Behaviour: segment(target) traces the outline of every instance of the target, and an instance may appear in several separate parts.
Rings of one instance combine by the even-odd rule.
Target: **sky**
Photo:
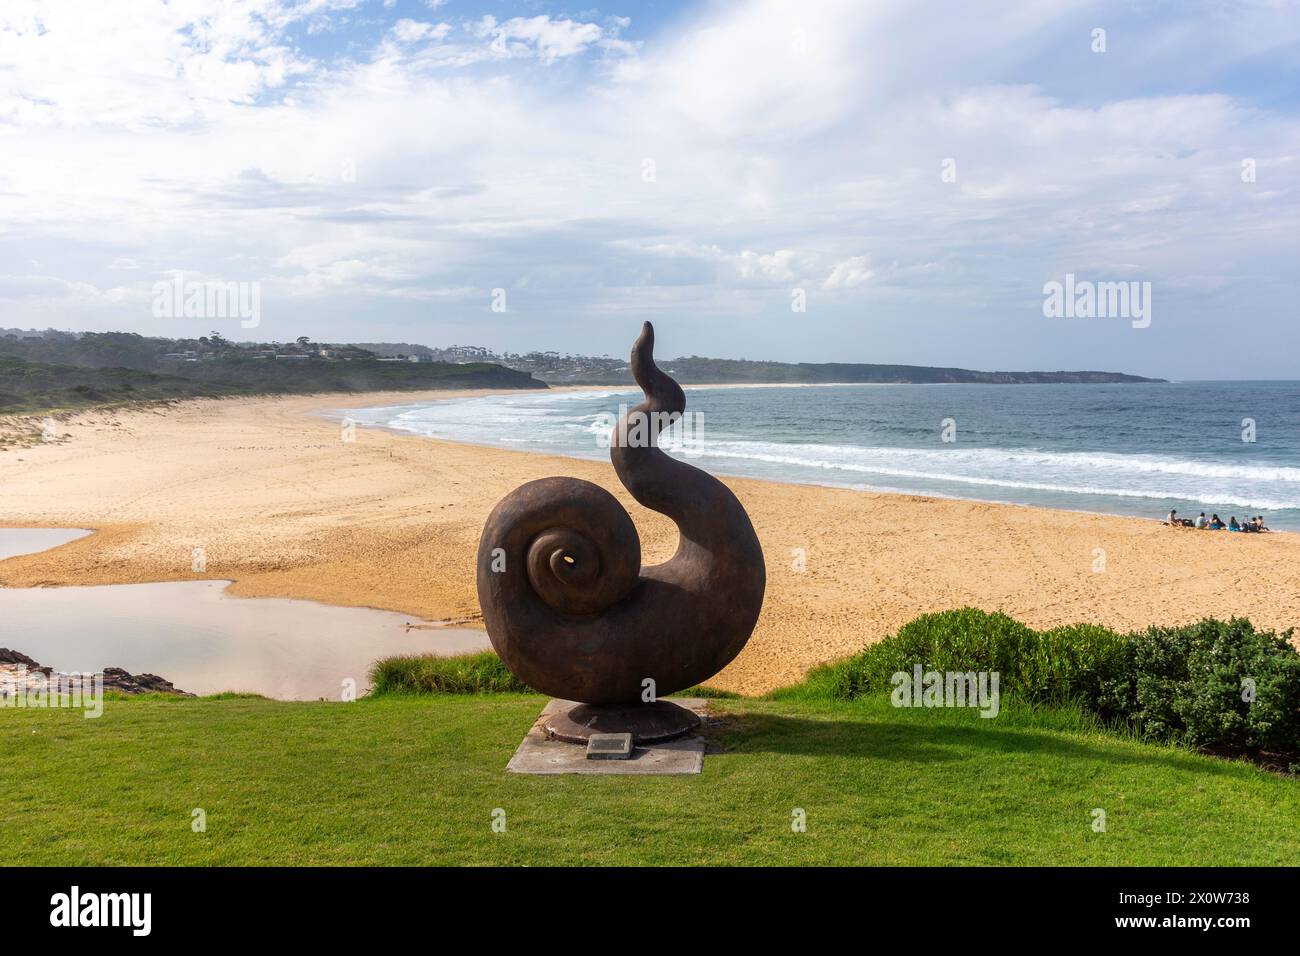
[[[645,318],[656,323],[660,355],[921,364],[1000,370],[1103,369],[1172,378],[1300,378],[1300,4],[1289,2],[942,2],[875,0],[632,2],[600,7],[521,0],[5,0],[0,7],[0,325],[189,337],[215,330],[234,340],[382,341],[624,355]],[[158,314],[159,283],[240,283],[259,294],[255,329],[230,316]],[[1045,288],[1072,283],[1129,283],[1146,315],[1047,315]]]

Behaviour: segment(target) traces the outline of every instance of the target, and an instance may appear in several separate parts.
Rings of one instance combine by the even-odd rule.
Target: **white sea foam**
[[[938,449],[731,441],[720,441],[708,443],[707,453],[715,456],[745,458],[812,467],[855,469],[870,467],[869,462],[880,460],[928,462],[949,469],[934,476],[947,479],[963,468],[1009,468],[1020,467],[1049,470],[1115,470],[1147,475],[1174,475],[1249,481],[1300,483],[1300,467],[1222,464],[1159,456],[1064,452],[1044,452],[1002,448],[962,448],[954,446]]]
[[[691,440],[685,448],[672,431],[661,444],[672,453],[691,451],[691,461],[717,471],[786,480],[958,497],[970,497],[1149,513],[1152,509],[1141,501],[1173,501],[1271,512],[1300,509],[1300,468],[1287,460],[1232,461],[1225,453],[1204,456],[1030,447],[975,447],[962,443],[917,447],[800,440],[787,442],[727,430],[725,426],[707,429],[702,443]],[[482,397],[349,412],[356,421],[449,440],[520,447],[590,459],[606,456],[598,439],[608,428],[608,413],[638,392],[612,389]],[[784,426],[815,437],[820,423],[788,419]],[[778,389],[765,389],[755,402],[781,401]],[[1120,500],[1134,500],[1130,508],[1119,506]]]
[[[1241,506],[1270,510],[1300,508],[1300,469],[1287,467],[1216,464],[1153,456],[1058,452],[1029,452],[1006,448],[928,449],[807,444],[785,444],[722,440],[707,443],[706,448],[694,449],[705,458],[745,460],[805,469],[917,479],[929,482],[1078,495],[1160,499],[1177,498],[1204,504]]]

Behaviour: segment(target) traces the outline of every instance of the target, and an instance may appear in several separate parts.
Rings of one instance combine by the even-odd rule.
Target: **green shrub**
[[[460,694],[530,692],[530,688],[515,678],[496,654],[489,651],[472,654],[442,657],[427,655],[396,656],[376,661],[370,670],[371,696],[391,694]]]
[[[917,663],[928,671],[999,671],[1004,692],[1011,677],[1021,664],[1034,656],[1035,632],[1004,614],[989,614],[972,606],[960,610],[921,615],[905,625],[894,635],[852,657],[821,667],[810,673],[802,687],[789,689],[796,696],[848,698],[891,688],[893,675],[901,671],[910,672]]]
[[[1248,620],[1220,621],[1209,619],[1190,625],[1123,635],[1096,625],[1078,624],[1038,632],[1002,615],[967,608],[921,616],[858,655],[815,669],[802,684],[778,691],[774,696],[842,699],[891,690],[893,674],[912,671],[918,663],[925,671],[997,671],[1002,695],[1025,704],[1077,707],[1109,725],[1123,724],[1144,737],[1221,750],[1300,755],[1300,655],[1290,643],[1291,633],[1256,632]]]
[[[1124,720],[1127,712],[1127,697],[1116,693],[1116,687],[1131,670],[1132,648],[1130,637],[1098,625],[1074,624],[1036,633],[1028,652],[1031,660],[1023,661],[1010,678],[1004,678],[1018,695],[1030,701],[1042,703],[1076,702],[1104,721]]]
[[[1132,674],[1115,682],[1115,696],[1127,698],[1132,719],[1143,734],[1160,739],[1177,739],[1196,747],[1251,751],[1300,752],[1300,656],[1290,643],[1291,631],[1279,636],[1269,632],[1257,632],[1247,619],[1234,618],[1227,623],[1211,619],[1178,628],[1153,628],[1131,637],[1134,649]]]

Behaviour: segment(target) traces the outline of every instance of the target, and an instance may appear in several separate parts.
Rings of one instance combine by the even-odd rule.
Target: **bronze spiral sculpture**
[[[613,495],[594,483],[570,477],[547,477],[521,485],[497,504],[484,526],[478,551],[477,588],[485,623],[494,648],[513,674],[538,692],[584,704],[548,726],[554,736],[581,741],[591,732],[627,730],[643,742],[679,735],[694,726],[694,716],[676,705],[646,700],[696,685],[713,676],[735,658],[751,635],[762,606],[766,576],[761,546],[746,512],[731,490],[708,473],[671,457],[657,446],[658,431],[681,418],[686,404],[682,388],[653,362],[654,330],[648,321],[632,348],[630,367],[646,401],[623,413],[611,436],[610,456],[619,480],[637,502],[672,519],[680,532],[677,550],[667,563],[642,567],[639,536],[629,515]]]

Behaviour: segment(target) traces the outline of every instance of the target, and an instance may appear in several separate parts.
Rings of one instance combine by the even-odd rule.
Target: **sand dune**
[[[586,478],[612,490],[627,505],[641,532],[646,561],[665,560],[676,545],[671,522],[632,503],[607,464],[448,443],[376,430],[357,430],[355,443],[341,442],[339,425],[311,414],[322,409],[453,396],[445,393],[191,401],[172,408],[81,414],[59,425],[66,441],[0,452],[0,525],[96,528],[99,533],[46,553],[0,561],[0,585],[11,587],[231,578],[235,595],[292,597],[402,611],[430,619],[477,621],[473,563],[480,527],[495,502],[521,482],[557,473]],[[762,619],[748,647],[714,684],[752,694],[796,680],[812,666],[856,651],[920,613],[966,605],[1005,611],[1036,627],[1088,620],[1120,628],[1189,621],[1207,615],[1247,614],[1259,625],[1280,629],[1300,624],[1300,534],[1232,535],[1169,529],[1155,522],[1009,506],[726,479],[751,513],[768,558],[769,587]],[[191,570],[195,547],[207,557],[204,574]],[[794,570],[798,552],[806,554],[805,570]],[[1093,571],[1104,551],[1105,571]]]

